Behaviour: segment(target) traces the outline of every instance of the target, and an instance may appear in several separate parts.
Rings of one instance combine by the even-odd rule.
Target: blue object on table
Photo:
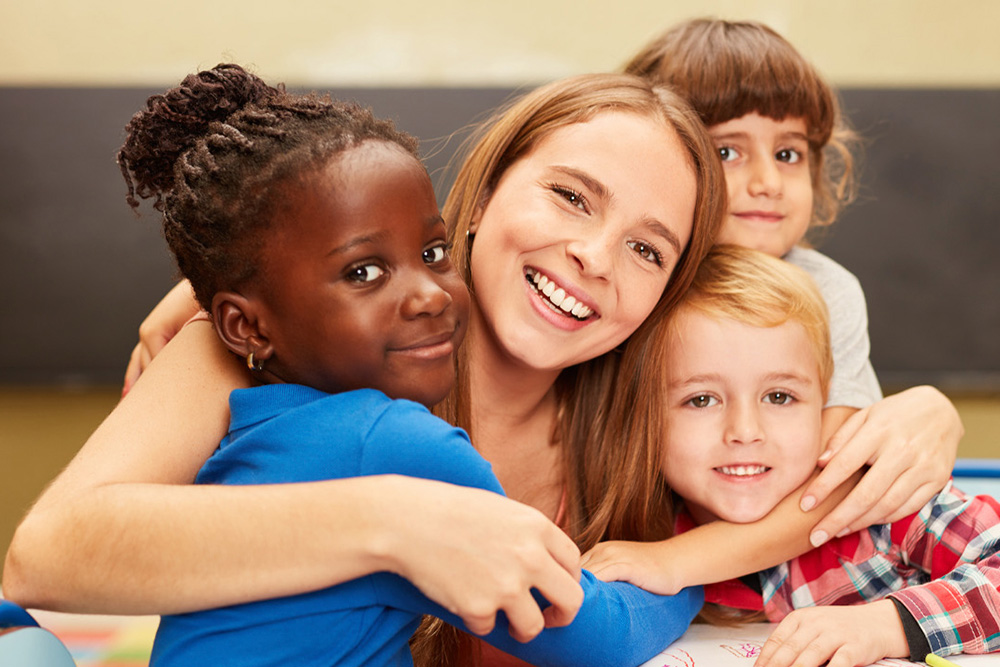
[[[1000,459],[976,459],[966,458],[957,460],[953,472],[954,486],[969,495],[988,495],[1000,499]]]
[[[75,663],[65,645],[50,632],[41,628],[30,614],[18,605],[5,600],[0,600],[0,667],[75,667]]]
[[[953,476],[958,477],[977,477],[1000,478],[1000,459],[984,459],[960,458],[956,460],[953,472]]]

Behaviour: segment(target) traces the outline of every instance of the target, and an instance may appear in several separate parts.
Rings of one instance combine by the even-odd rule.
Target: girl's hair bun
[[[188,75],[180,84],[164,93],[148,97],[145,109],[135,114],[125,128],[130,141],[117,156],[129,186],[128,203],[134,208],[139,205],[135,195],[144,198],[156,196],[156,208],[160,209],[163,195],[172,188],[174,180],[174,165],[180,155],[193,146],[198,139],[206,135],[213,123],[224,123],[232,115],[250,106],[265,106],[285,96],[284,86],[273,87],[236,64],[219,64],[210,70]],[[132,174],[126,170],[126,161]]]

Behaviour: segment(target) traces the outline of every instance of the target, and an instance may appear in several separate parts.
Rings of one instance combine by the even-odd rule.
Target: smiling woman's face
[[[504,172],[486,206],[473,222],[476,235],[471,257],[472,281],[483,318],[503,355],[535,369],[561,369],[601,355],[623,342],[647,317],[659,299],[691,235],[696,197],[696,178],[687,153],[675,131],[661,121],[626,112],[603,112],[588,121],[556,129]]]

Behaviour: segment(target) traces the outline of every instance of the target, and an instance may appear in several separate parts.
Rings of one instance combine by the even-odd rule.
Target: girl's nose
[[[749,166],[750,174],[748,185],[749,194],[756,196],[762,195],[771,197],[780,196],[782,188],[782,179],[776,163],[769,155],[762,158],[753,160]]]
[[[430,270],[416,272],[410,278],[405,299],[402,306],[402,313],[405,318],[432,317],[442,314],[452,304],[452,295],[443,288]]]

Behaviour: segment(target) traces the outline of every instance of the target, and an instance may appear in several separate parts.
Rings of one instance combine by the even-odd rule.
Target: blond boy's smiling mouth
[[[712,469],[725,475],[735,477],[749,477],[762,474],[772,469],[767,466],[757,464],[755,465],[734,465],[717,467]]]

